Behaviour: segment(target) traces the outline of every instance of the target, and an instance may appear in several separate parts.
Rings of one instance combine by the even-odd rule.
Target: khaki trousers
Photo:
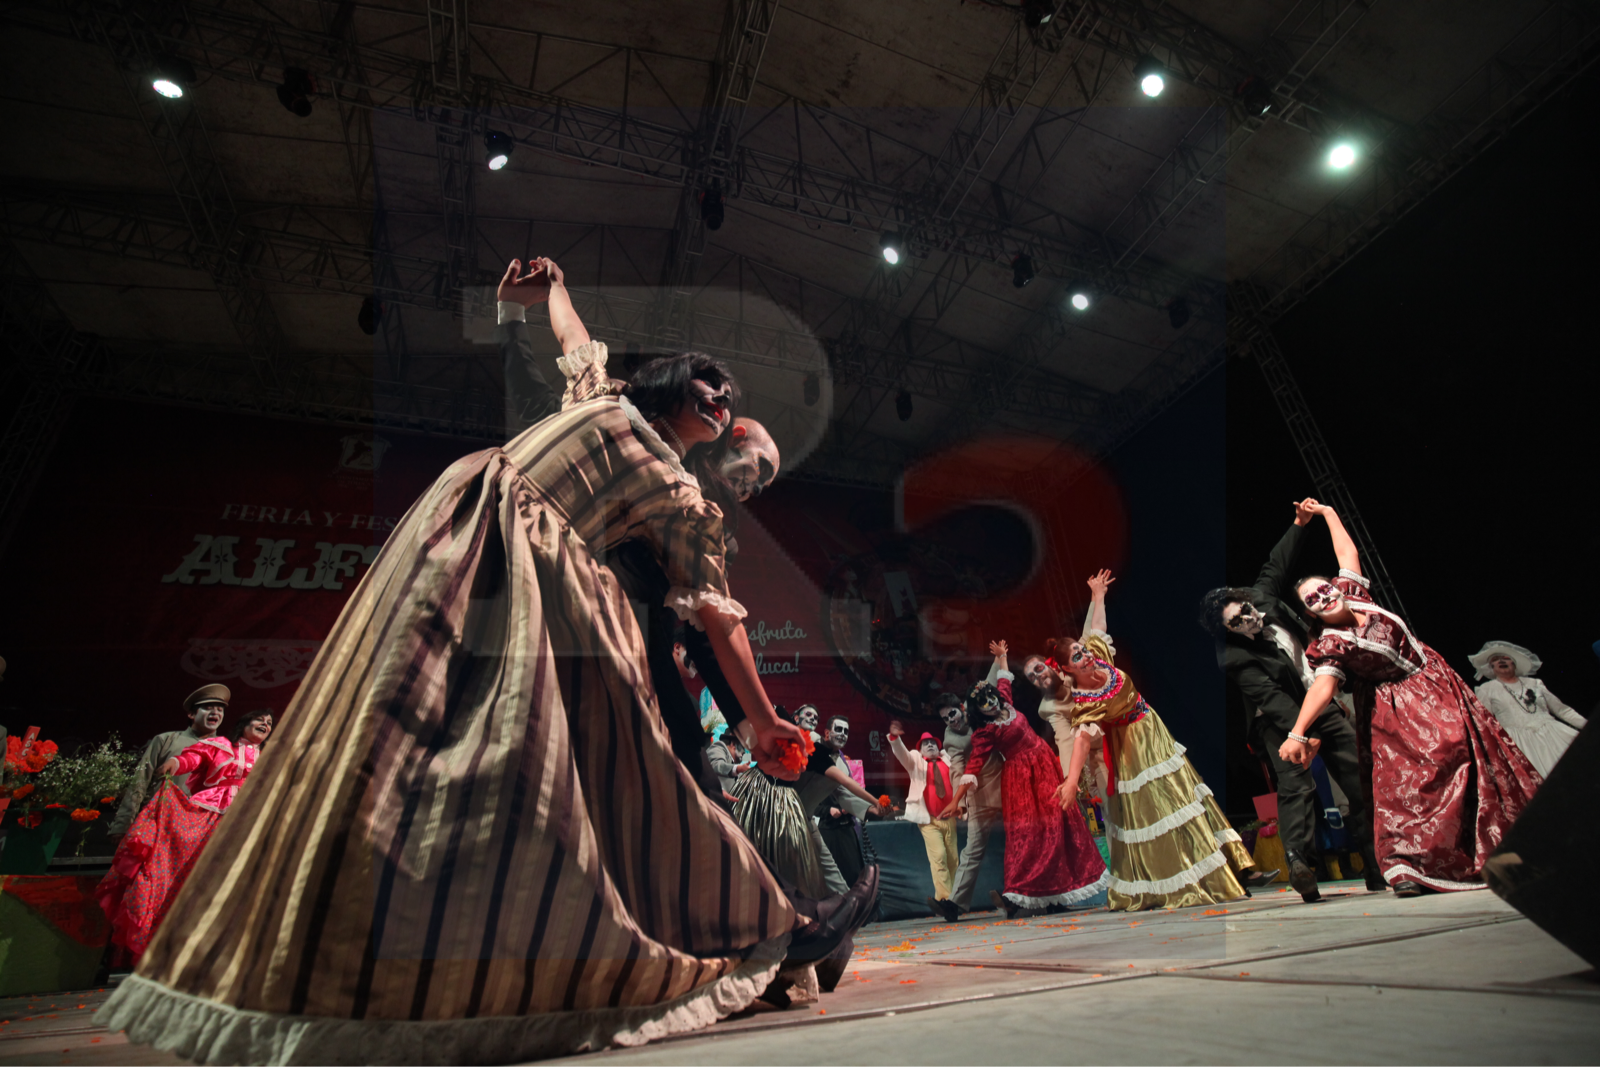
[[[950,898],[955,872],[958,865],[956,822],[954,818],[936,819],[920,827],[931,870],[936,899],[943,900]]]

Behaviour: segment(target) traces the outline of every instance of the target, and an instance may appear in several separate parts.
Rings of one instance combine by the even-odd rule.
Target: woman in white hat
[[[1476,687],[1475,692],[1542,776],[1547,776],[1586,722],[1585,718],[1557,698],[1535,675],[1541,666],[1540,658],[1524,647],[1505,641],[1490,641],[1468,658],[1477,670],[1476,677],[1485,681]]]

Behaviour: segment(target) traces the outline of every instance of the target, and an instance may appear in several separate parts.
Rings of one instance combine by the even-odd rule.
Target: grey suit
[[[999,780],[1003,762],[997,752],[980,771],[977,788],[968,791],[968,807],[966,844],[961,852],[950,898],[952,902],[963,909],[970,909],[979,869],[986,851],[990,831],[1002,821]],[[947,728],[944,737],[944,748],[950,763],[952,780],[958,781],[964,773],[974,733],[959,734]]]

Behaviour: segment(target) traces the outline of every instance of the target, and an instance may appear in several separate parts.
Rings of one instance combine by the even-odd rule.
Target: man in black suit
[[[1202,600],[1200,626],[1222,641],[1222,665],[1246,704],[1251,742],[1266,753],[1277,777],[1279,827],[1289,865],[1291,884],[1309,904],[1320,899],[1313,860],[1317,791],[1310,769],[1282,761],[1277,752],[1296,722],[1311,677],[1303,654],[1309,632],[1301,614],[1290,606],[1295,600],[1295,576],[1292,568],[1312,512],[1297,505],[1295,522],[1272,550],[1254,586],[1212,589]],[[1368,890],[1378,891],[1387,887],[1376,866],[1367,793],[1360,769],[1357,734],[1345,714],[1332,713],[1321,716],[1309,733],[1330,775],[1350,801],[1348,825],[1352,841],[1360,843]]]
[[[671,582],[648,548],[630,539],[609,555],[605,562],[628,597],[645,640],[648,666],[675,754],[695,778],[704,793],[721,803],[724,797],[723,785],[711,766],[707,750],[710,740],[700,722],[699,708],[684,685],[673,650],[679,634],[678,618],[665,604]],[[559,268],[547,259],[522,264],[513,260],[498,288],[496,340],[505,363],[507,438],[560,410],[561,395],[551,388],[539,365],[525,321],[526,308],[547,298],[551,283],[562,284]],[[777,448],[762,424],[742,417],[734,422],[735,443],[721,469],[742,502],[753,497],[773,481],[781,463]],[[718,664],[706,635],[692,625],[682,627],[682,645],[722,711],[730,729],[736,729],[746,717]]]

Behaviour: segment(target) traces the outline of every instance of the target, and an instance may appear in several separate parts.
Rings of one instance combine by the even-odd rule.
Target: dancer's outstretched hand
[[[1066,781],[1054,792],[1061,810],[1070,810],[1071,806],[1077,801],[1077,783]]]
[[[1307,525],[1318,513],[1318,509],[1322,506],[1313,498],[1309,497],[1294,503],[1295,513],[1295,524],[1301,526]]]
[[[1003,640],[990,642],[988,647],[991,655],[998,658],[1006,656],[1008,652],[1008,644]]]
[[[755,726],[750,752],[761,770],[774,777],[792,781],[798,777],[798,772],[790,770],[782,764],[780,740],[791,741],[804,749],[808,740],[804,731],[795,724],[774,718],[769,724]]]
[[[497,288],[497,301],[520,303],[525,307],[548,300],[551,278],[546,267],[548,260],[530,260],[524,273],[521,261],[514,259],[510,263]]]
[[[1102,569],[1086,581],[1094,598],[1104,598],[1109,587],[1116,580],[1109,569]]]

